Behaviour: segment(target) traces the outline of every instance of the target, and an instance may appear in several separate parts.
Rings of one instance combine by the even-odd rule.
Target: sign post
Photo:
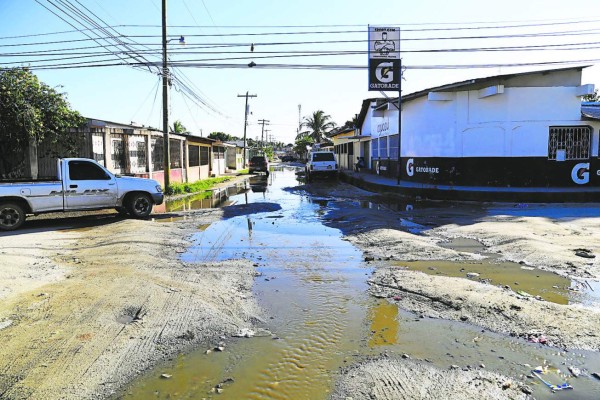
[[[400,27],[391,27],[369,26],[369,91],[398,91],[398,103],[396,106],[398,109],[398,133],[397,184],[400,184],[401,166],[401,82],[402,78],[401,69],[400,44]]]

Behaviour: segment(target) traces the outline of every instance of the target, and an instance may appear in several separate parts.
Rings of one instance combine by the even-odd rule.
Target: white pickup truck
[[[35,214],[60,211],[92,210],[113,208],[123,214],[127,214],[135,218],[146,218],[151,212],[154,204],[162,204],[164,198],[161,186],[155,180],[139,178],[115,176],[102,166],[93,160],[78,158],[58,159],[58,176],[56,180],[23,182],[0,182],[0,231],[5,231],[17,229],[24,223],[27,214]]]

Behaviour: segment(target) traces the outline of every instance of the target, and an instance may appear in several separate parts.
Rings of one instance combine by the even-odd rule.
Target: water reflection
[[[267,191],[268,185],[269,176],[272,176],[270,175],[258,175],[251,177],[249,180],[251,190],[256,193],[257,192],[261,193]]]

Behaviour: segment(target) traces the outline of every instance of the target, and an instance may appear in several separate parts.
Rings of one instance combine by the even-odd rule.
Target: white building
[[[600,199],[599,119],[581,112],[581,97],[594,91],[594,85],[581,85],[582,66],[555,70],[503,75],[466,81],[438,87],[402,96],[401,149],[400,173],[401,185],[408,192],[434,198],[506,200],[520,197],[561,200]],[[382,99],[370,99],[365,101],[359,117],[360,134],[354,138],[353,154],[365,157],[368,165],[374,172],[396,177],[398,173],[398,120],[397,97],[392,102]]]

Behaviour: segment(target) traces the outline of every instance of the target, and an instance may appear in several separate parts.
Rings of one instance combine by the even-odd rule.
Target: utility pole
[[[162,53],[163,57],[162,70],[162,86],[163,108],[163,134],[164,170],[164,189],[168,192],[170,185],[170,149],[169,136],[168,113],[168,84],[169,76],[167,60],[167,9],[166,0],[162,0]]]
[[[248,90],[245,95],[239,95],[236,97],[245,97],[245,121],[244,126],[243,147],[243,166],[245,169],[246,163],[246,137],[248,121],[248,110],[249,112],[248,103],[248,98],[255,97],[257,97],[257,95],[249,95]]]
[[[264,141],[265,125],[267,125],[268,126],[270,122],[271,121],[263,119],[257,121],[262,125],[261,136],[261,144],[263,148],[264,146]]]

